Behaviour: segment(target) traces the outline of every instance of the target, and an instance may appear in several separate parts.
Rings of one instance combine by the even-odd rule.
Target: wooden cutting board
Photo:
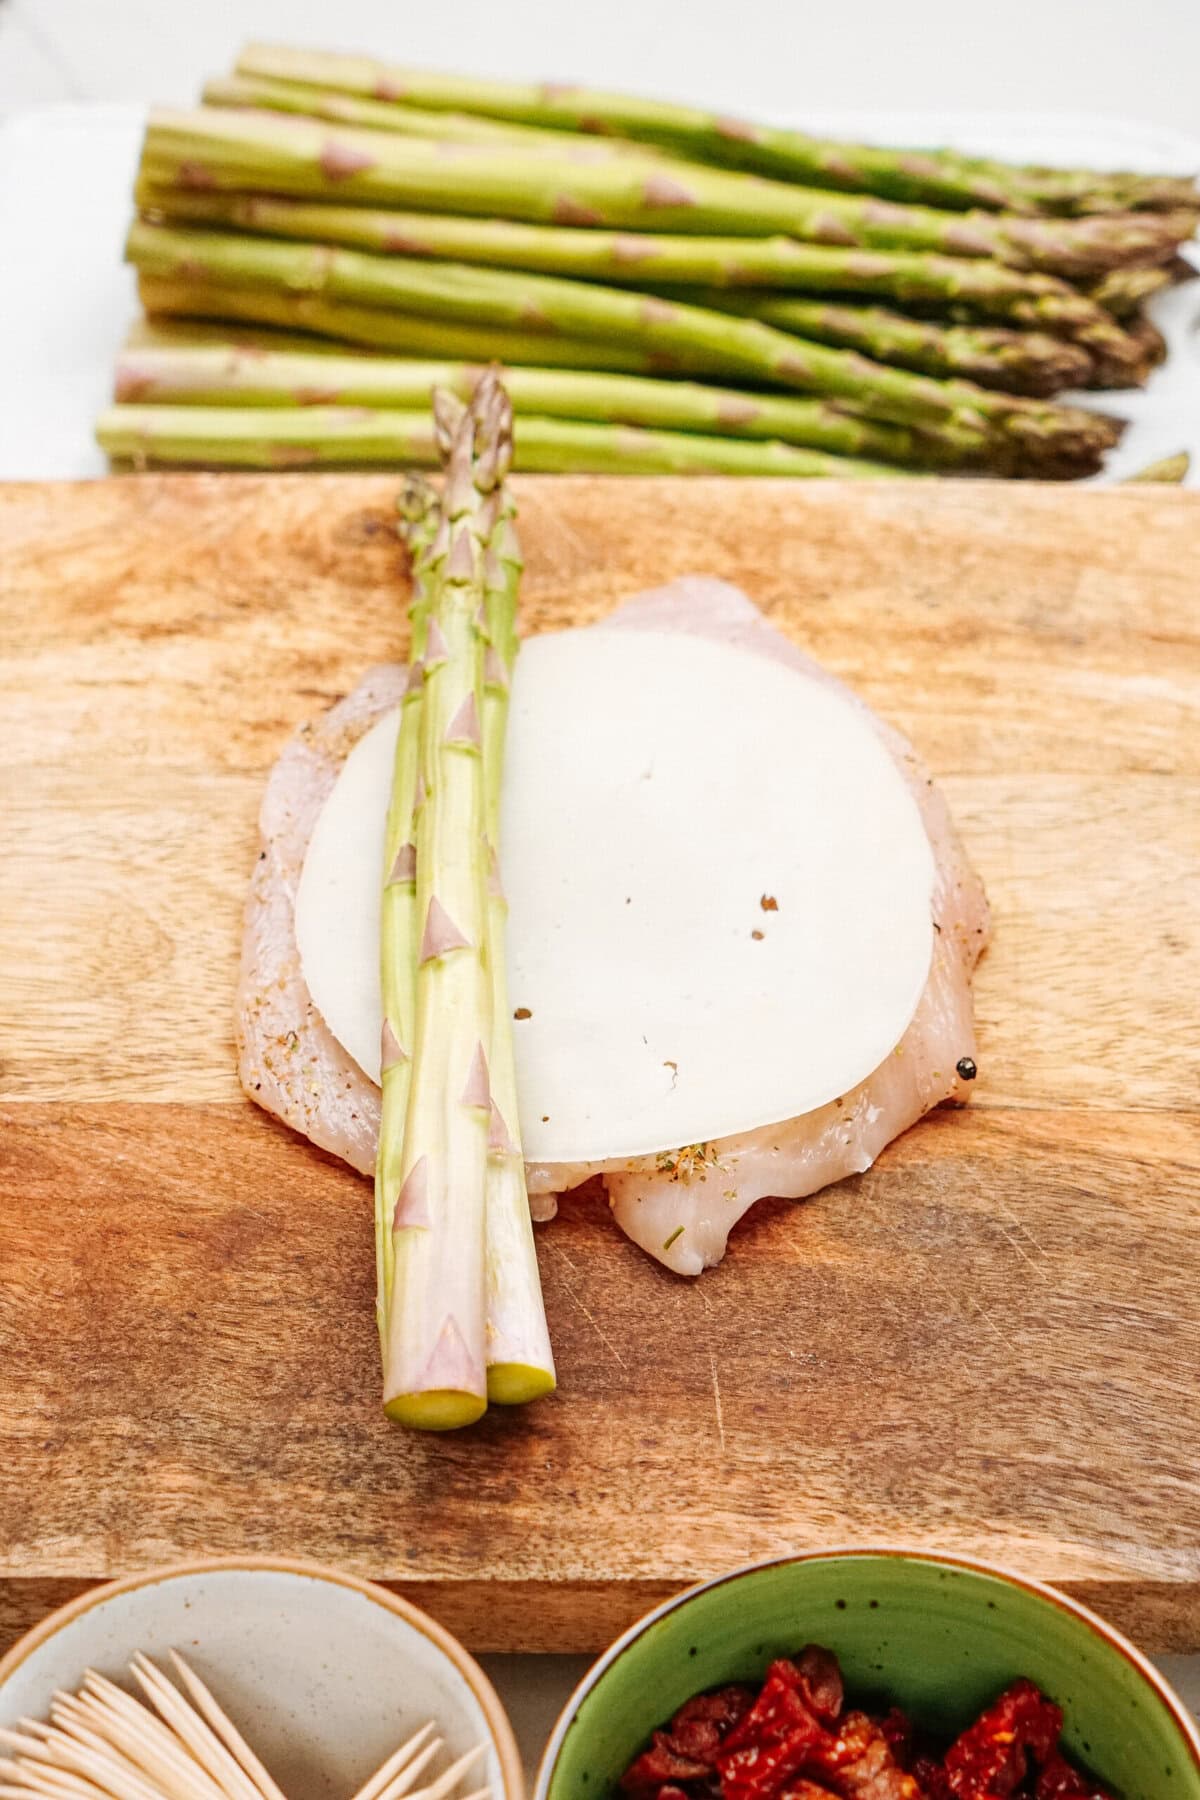
[[[763,1203],[736,1233],[727,1262],[695,1284],[669,1276],[620,1237],[597,1199],[570,1201],[538,1242],[562,1385],[555,1399],[446,1439],[404,1436],[378,1410],[369,1187],[245,1102],[235,1081],[230,1022],[242,908],[264,775],[291,730],[400,648],[404,572],[388,478],[171,476],[0,489],[3,848],[0,865],[0,1622],[4,1636],[95,1579],[198,1553],[299,1553],[399,1584],[482,1649],[594,1648],[664,1593],[740,1561],[816,1546],[886,1540],[986,1554],[1087,1596],[1157,1649],[1200,1647],[1200,880],[1200,499],[1180,493],[972,485],[524,480],[525,630],[592,621],[634,589],[697,569],[738,581],[775,621],[909,733],[943,782],[995,907],[996,937],[976,983],[982,1047],[975,1103],[922,1123],[869,1172],[805,1204]]]

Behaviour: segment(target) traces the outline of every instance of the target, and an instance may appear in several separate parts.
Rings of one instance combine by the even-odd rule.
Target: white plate
[[[0,125],[0,243],[4,248],[5,281],[0,294],[0,392],[6,397],[0,429],[0,479],[49,479],[99,476],[106,463],[92,441],[93,419],[109,398],[114,355],[137,310],[133,277],[120,261],[144,117],[140,105],[80,105],[47,108],[16,115]],[[1169,131],[1080,115],[996,115],[832,112],[805,115],[804,127],[832,136],[910,144],[948,143],[973,152],[1024,161],[1167,172],[1200,168],[1200,142]],[[1082,403],[1126,417],[1130,425],[1103,478],[1119,479],[1155,460],[1187,448],[1193,457],[1189,485],[1200,485],[1200,283],[1187,283],[1151,302],[1150,313],[1169,337],[1170,357],[1144,390],[1082,396]]]
[[[139,1649],[170,1674],[167,1652],[176,1648],[203,1680],[291,1800],[348,1800],[388,1756],[427,1720],[434,1718],[447,1747],[435,1770],[480,1743],[488,1746],[478,1770],[499,1800],[523,1800],[516,1747],[496,1696],[480,1669],[455,1640],[417,1610],[377,1587],[309,1565],[272,1565],[183,1566],[138,1577],[89,1593],[29,1633],[0,1664],[0,1725],[46,1716],[55,1690],[75,1691],[91,1668],[132,1689],[126,1669]]]

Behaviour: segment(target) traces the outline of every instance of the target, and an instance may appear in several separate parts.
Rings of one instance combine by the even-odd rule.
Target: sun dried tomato
[[[1017,1681],[956,1740],[944,1758],[948,1790],[955,1800],[1002,1800],[1015,1793],[1027,1773],[1029,1752],[1040,1765],[1054,1750],[1062,1727],[1062,1711],[1042,1694],[1032,1682],[1022,1678]]]
[[[642,1793],[664,1783],[695,1782],[714,1773],[716,1754],[728,1732],[753,1704],[753,1691],[736,1684],[694,1697],[679,1708],[666,1730],[654,1732],[650,1748],[631,1765],[620,1783],[625,1792]]]
[[[809,1730],[801,1727],[772,1741],[722,1752],[718,1762],[723,1800],[777,1800],[812,1757],[819,1741],[827,1736],[822,1726],[809,1714]]]
[[[920,1789],[927,1800],[953,1800],[945,1771],[940,1762],[928,1756],[922,1755],[915,1759],[911,1767],[911,1772],[918,1783]]]
[[[664,1785],[683,1783],[703,1778],[710,1773],[711,1764],[679,1755],[674,1749],[666,1732],[658,1731],[653,1734],[650,1748],[635,1760],[621,1779],[621,1790],[630,1793],[643,1793],[648,1790],[656,1791]]]
[[[773,1662],[758,1693],[738,1684],[695,1697],[677,1710],[667,1729],[655,1732],[650,1745],[626,1772],[620,1787],[635,1800],[1019,1800],[1112,1800],[1106,1790],[1074,1769],[1057,1747],[1063,1721],[1060,1709],[1027,1680],[1017,1681],[952,1745],[942,1762],[925,1753],[914,1755],[911,1721],[896,1707],[879,1720],[859,1711],[842,1716],[843,1690],[837,1659],[817,1646],[808,1646],[796,1659]]]
[[[826,1707],[832,1700],[827,1671],[811,1658],[807,1670],[783,1658],[770,1666],[762,1691],[750,1709],[727,1736],[717,1761],[723,1800],[776,1800],[829,1736],[803,1696],[811,1687]]]
[[[706,1694],[702,1694],[685,1703],[674,1716],[667,1730],[669,1742],[677,1754],[703,1762],[712,1768],[718,1750],[731,1729],[753,1704],[753,1692],[740,1686],[732,1686]]]
[[[913,1743],[913,1729],[911,1720],[900,1708],[893,1706],[879,1722],[879,1728],[897,1762],[906,1770],[911,1767]]]
[[[723,1748],[727,1752],[773,1744],[798,1732],[820,1737],[822,1728],[800,1692],[804,1682],[795,1664],[781,1659],[771,1665],[759,1697],[726,1737]]]
[[[812,1763],[814,1771],[831,1778],[838,1793],[850,1800],[924,1800],[916,1779],[899,1766],[882,1728],[865,1714],[853,1712],[845,1716],[835,1737],[831,1733]]]
[[[678,1755],[703,1764],[707,1768],[712,1768],[721,1745],[721,1735],[716,1725],[708,1721],[694,1720],[677,1727],[673,1726],[668,1735],[670,1746]]]
[[[1036,1800],[1111,1800],[1109,1793],[1095,1782],[1080,1773],[1066,1761],[1061,1752],[1056,1747],[1044,1762],[1034,1790]]]
[[[840,1716],[844,1701],[843,1681],[838,1661],[832,1653],[819,1646],[810,1644],[804,1648],[795,1664],[784,1660],[773,1665],[785,1679],[792,1673],[799,1692],[814,1715],[825,1724],[834,1723]]]

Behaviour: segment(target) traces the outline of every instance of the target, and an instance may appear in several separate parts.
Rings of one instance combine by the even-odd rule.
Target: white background
[[[54,102],[95,100],[191,102],[204,76],[228,70],[238,45],[249,36],[362,50],[401,61],[513,76],[558,77],[712,103],[722,109],[791,119],[829,109],[1030,114],[1104,114],[1200,136],[1200,0],[819,0],[542,0],[0,0],[0,113]],[[578,1660],[496,1658],[488,1660],[531,1762],[582,1663]],[[1200,1659],[1164,1659],[1192,1705],[1200,1705]]]
[[[400,60],[486,72],[582,79],[788,117],[805,108],[1100,112],[1200,132],[1200,0],[506,0],[0,0],[0,108],[81,99],[191,100],[203,74],[223,71],[241,39],[252,35],[371,51]]]

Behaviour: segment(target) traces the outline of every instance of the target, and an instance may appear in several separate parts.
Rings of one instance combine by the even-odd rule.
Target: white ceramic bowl
[[[522,1769],[513,1734],[494,1690],[474,1660],[442,1627],[385,1589],[332,1570],[284,1558],[174,1565],[94,1589],[35,1626],[0,1662],[0,1724],[10,1725],[22,1716],[44,1717],[55,1689],[75,1690],[90,1667],[126,1684],[128,1662],[138,1649],[159,1661],[174,1647],[197,1669],[290,1800],[348,1800],[389,1754],[427,1719],[435,1718],[452,1757],[483,1741],[488,1751],[473,1786],[489,1781],[496,1800],[524,1800]]]

